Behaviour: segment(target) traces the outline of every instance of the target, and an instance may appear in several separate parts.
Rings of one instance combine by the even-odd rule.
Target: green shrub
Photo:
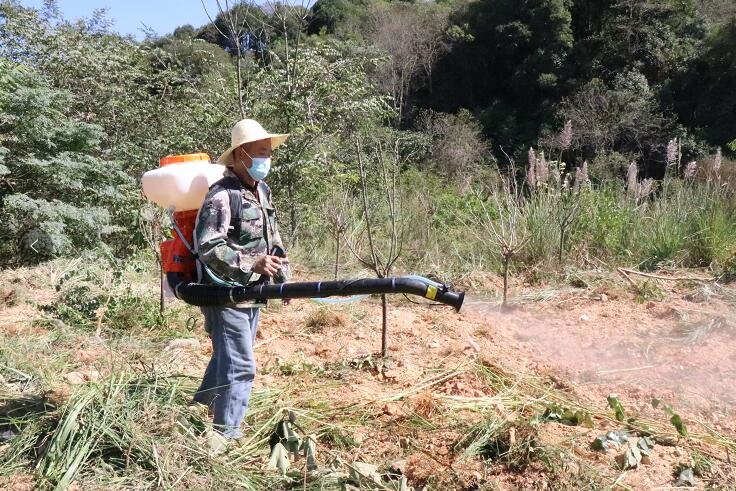
[[[621,188],[610,184],[599,189],[592,190],[584,195],[581,210],[582,215],[579,236],[584,248],[588,250],[593,256],[601,258],[617,258],[626,257],[631,254],[631,247],[636,225],[635,215],[636,211],[632,203],[626,200]]]
[[[80,251],[101,246],[107,236],[118,229],[121,222],[132,223],[133,208],[125,205],[127,197],[136,193],[133,179],[124,173],[119,162],[103,160],[97,157],[104,134],[100,126],[74,120],[69,114],[69,107],[73,100],[71,94],[51,87],[41,75],[30,70],[17,80],[23,87],[11,88],[0,84],[0,120],[3,132],[0,149],[0,195],[4,196],[0,204],[0,220],[4,225],[0,233],[0,265],[40,262],[54,257],[78,255]]]
[[[66,324],[84,329],[94,329],[98,323],[106,329],[117,332],[130,331],[134,329],[143,329],[148,330],[161,327],[164,320],[159,313],[159,305],[158,298],[148,294],[136,294],[129,288],[120,291],[104,292],[95,285],[83,282],[64,289],[59,297],[52,305],[44,307],[45,311]]]
[[[680,213],[672,211],[664,211],[660,210],[655,214],[643,217],[637,244],[640,250],[639,264],[644,270],[653,270],[666,265],[672,265],[683,264],[687,242],[688,233],[690,229],[686,212]]]
[[[159,298],[148,293],[146,294],[137,294],[128,289],[126,289],[117,296],[113,297],[110,302],[104,319],[106,328],[115,331],[129,331],[135,328],[149,330],[161,327],[164,321],[159,311]]]
[[[65,289],[56,300],[53,304],[41,308],[54,317],[71,326],[78,326],[84,328],[90,328],[93,324],[97,316],[97,312],[104,303],[103,295],[99,292],[94,292],[90,286],[86,284],[78,284]]]
[[[635,160],[635,156],[611,151],[609,152],[602,152],[597,155],[591,160],[589,172],[592,179],[598,182],[604,183],[613,180],[619,180],[624,178],[628,167],[631,161]]]
[[[119,262],[104,254],[90,253],[83,257],[84,265],[76,268],[73,263],[67,272],[55,284],[58,295],[53,303],[40,307],[47,313],[68,325],[86,330],[102,328],[115,332],[129,332],[134,329],[151,329],[163,326],[164,319],[159,315],[159,289],[146,289],[143,285],[134,290],[130,284],[137,284],[146,278],[137,278],[141,264],[135,259]]]

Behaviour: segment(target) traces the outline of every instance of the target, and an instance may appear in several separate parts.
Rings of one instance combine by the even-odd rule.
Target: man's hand
[[[282,259],[276,256],[268,255],[262,255],[264,256],[259,256],[251,268],[253,272],[271,277],[277,272],[280,267],[282,263]]]

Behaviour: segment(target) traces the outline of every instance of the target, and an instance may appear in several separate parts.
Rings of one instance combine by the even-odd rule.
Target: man
[[[263,181],[269,172],[271,152],[288,138],[288,134],[269,134],[257,121],[246,119],[238,122],[232,129],[231,146],[217,161],[227,167],[224,178],[211,187],[199,211],[194,236],[195,243],[202,266],[202,282],[248,284],[273,278],[280,282],[286,281],[289,273],[284,246],[279,233],[269,188]],[[194,400],[212,408],[214,428],[220,433],[210,442],[215,450],[221,450],[229,440],[242,437],[240,425],[246,413],[256,369],[253,347],[261,308],[266,302],[255,300],[228,307],[202,307],[206,329],[212,341],[212,356]],[[275,255],[274,250],[282,250],[281,257]]]

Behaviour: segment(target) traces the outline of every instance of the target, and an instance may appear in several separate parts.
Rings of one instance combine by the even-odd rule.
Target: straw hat
[[[234,149],[245,143],[266,139],[270,139],[271,143],[271,148],[274,149],[283,143],[289,136],[289,134],[272,134],[267,132],[257,121],[250,119],[243,119],[236,123],[232,129],[231,142],[231,147],[218,158],[217,163],[225,165],[229,165],[233,163],[232,153]]]

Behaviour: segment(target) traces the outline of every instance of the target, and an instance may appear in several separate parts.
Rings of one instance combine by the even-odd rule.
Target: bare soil
[[[574,478],[566,483],[551,479],[548,468],[535,464],[520,470],[466,456],[455,445],[463,435],[446,423],[459,415],[446,406],[447,396],[476,401],[496,393],[472,366],[478,363],[503,367],[510,372],[542,378],[574,400],[605,412],[607,395],[616,393],[629,413],[666,422],[666,414],[650,405],[654,397],[672,405],[692,430],[736,437],[736,318],[733,304],[721,294],[702,299],[692,285],[680,289],[667,283],[660,299],[636,302],[631,292],[582,289],[501,310],[496,300],[471,293],[460,314],[447,307],[417,305],[392,297],[389,315],[390,367],[382,372],[376,355],[380,347],[380,302],[373,298],[356,303],[326,306],[309,300],[295,300],[288,307],[273,303],[263,313],[258,337],[256,389],[303,382],[328,407],[362,408],[374,415],[364,424],[356,423],[347,427],[356,445],[346,452],[345,458],[382,464],[404,473],[418,490],[425,484],[435,489],[587,489],[584,479],[588,468],[610,478],[606,485],[626,489],[671,489],[678,464],[692,462],[685,440],[656,446],[648,464],[627,472],[619,470],[615,461],[616,452],[593,452],[589,444],[597,435],[619,427],[609,419],[596,418],[594,429],[552,423],[540,425],[535,437],[541,444],[563,448],[578,458],[566,472]],[[188,341],[168,343],[155,356],[132,344],[129,353],[116,353],[123,358],[150,357],[171,372],[201,376],[212,351],[200,324],[190,331]],[[45,336],[47,332],[29,322],[35,310],[25,303],[0,306],[0,330],[11,336]],[[69,355],[74,371],[83,374],[96,370],[104,376],[110,350],[100,346],[99,341],[82,339]],[[714,456],[713,484],[723,489],[735,489],[736,475],[722,447],[697,444],[708,455]],[[455,369],[457,374],[423,388],[422,382]],[[541,289],[518,285],[516,293],[530,295]],[[482,412],[467,412],[468,422],[482,419]],[[416,415],[427,420],[424,429],[417,430]],[[703,488],[709,481],[700,478],[697,487]]]

